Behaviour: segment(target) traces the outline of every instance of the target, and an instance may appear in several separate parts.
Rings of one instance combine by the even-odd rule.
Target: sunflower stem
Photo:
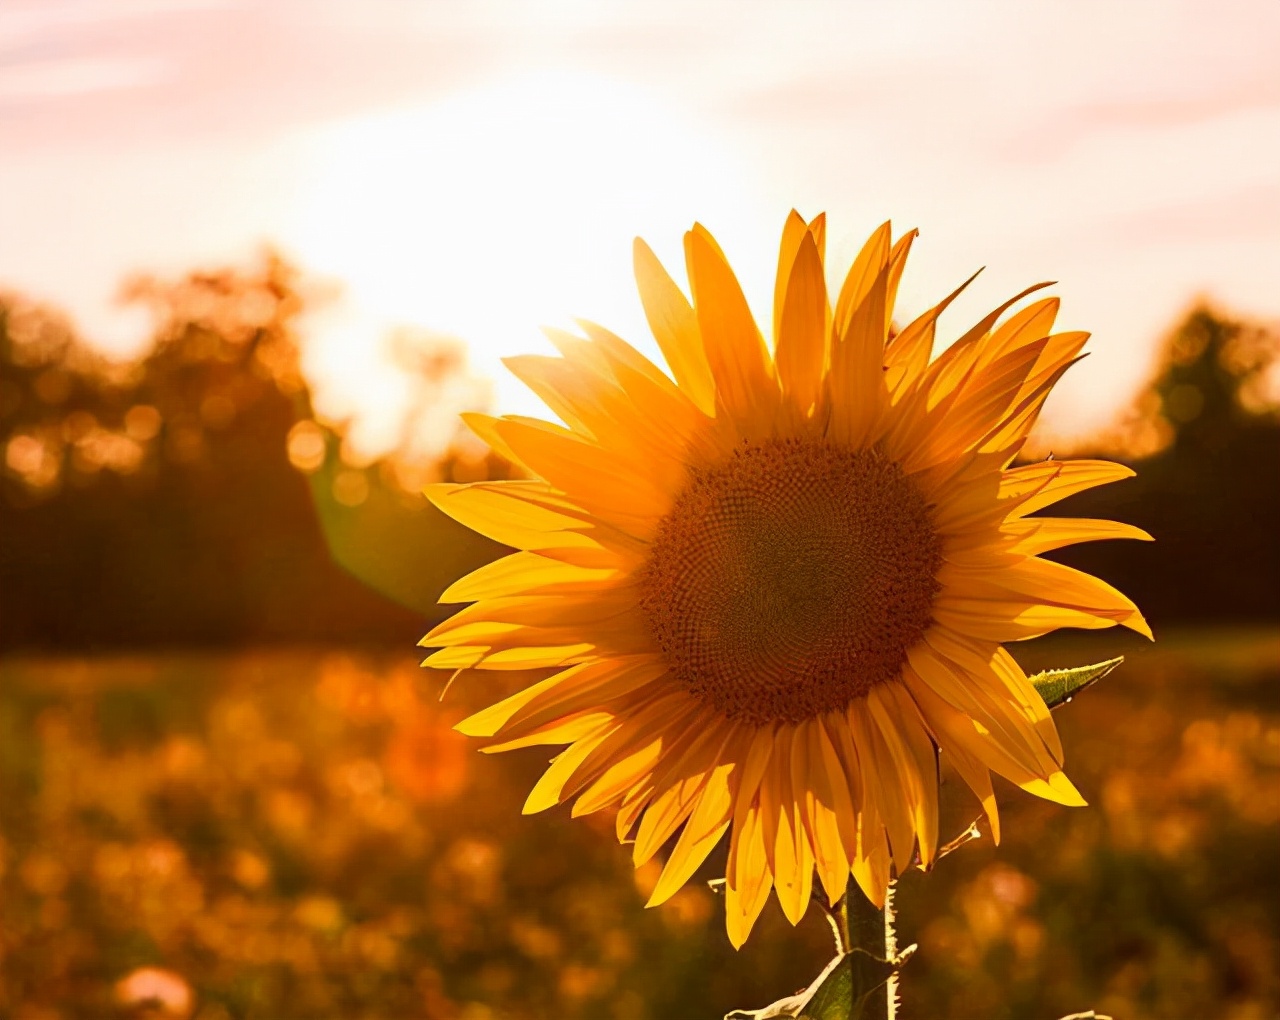
[[[826,917],[832,929],[836,947],[836,954],[840,957],[850,951],[851,946],[850,942],[848,904],[848,892],[838,901],[833,908],[828,909],[824,908]]]
[[[886,893],[885,907],[881,910],[872,904],[855,884],[850,883],[838,913],[845,917],[846,930],[845,941],[846,951],[861,949],[876,958],[894,962],[897,957],[897,943],[894,925],[895,915],[893,907],[895,884],[891,882]],[[862,1016],[870,1020],[895,1020],[897,1011],[897,974],[871,994],[864,1006]]]

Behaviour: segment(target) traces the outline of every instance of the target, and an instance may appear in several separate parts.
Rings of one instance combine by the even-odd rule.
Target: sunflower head
[[[453,584],[443,601],[472,603],[426,636],[427,664],[475,680],[491,670],[518,671],[524,689],[459,724],[497,750],[537,745],[562,747],[528,798],[527,812],[572,799],[574,816],[610,809],[639,866],[675,837],[650,903],[661,903],[685,883],[727,833],[726,916],[730,939],[741,946],[773,889],[792,924],[803,915],[817,881],[833,903],[851,878],[879,905],[892,875],[937,852],[937,753],[945,755],[982,802],[997,840],[1000,832],[990,772],[1060,804],[1084,803],[1062,771],[1062,747],[1045,704],[1003,644],[1067,627],[1127,626],[1151,636],[1139,610],[1113,587],[1038,554],[1088,539],[1149,537],[1123,524],[1031,515],[1070,494],[1132,474],[1126,467],[1098,461],[1057,461],[1011,466],[1054,383],[1079,354],[1088,334],[1052,332],[1058,300],[1041,298],[1006,316],[1034,287],[1003,304],[933,359],[937,319],[959,290],[897,331],[891,326],[895,296],[915,231],[895,240],[887,223],[868,239],[833,301],[825,280],[823,216],[807,222],[793,211],[782,234],[770,345],[765,342],[724,254],[699,225],[684,237],[690,300],[640,240],[635,247],[636,276],[646,314],[671,376],[601,326],[582,322],[583,336],[548,331],[562,357],[514,357],[507,362],[564,423],[467,415],[475,432],[531,475],[528,480],[436,485],[427,493],[444,512],[516,551]]]
[[[690,481],[660,525],[640,577],[642,610],[674,680],[730,718],[797,723],[843,706],[900,673],[907,651],[929,627],[942,551],[923,496],[897,466],[874,448],[855,451],[813,438],[774,439],[736,449],[720,465],[690,472]]]

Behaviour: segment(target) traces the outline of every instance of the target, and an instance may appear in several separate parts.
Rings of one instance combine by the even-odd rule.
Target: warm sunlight
[[[670,1018],[1280,1020],[1280,699],[1280,93],[1278,0],[789,2],[785,0],[0,0],[0,1020],[383,1017],[443,1020],[666,1020]]]
[[[362,117],[322,131],[312,141],[314,175],[300,187],[299,211],[287,245],[304,266],[343,281],[347,295],[339,310],[316,324],[311,369],[322,385],[341,378],[343,393],[360,392],[364,406],[382,405],[388,426],[405,383],[388,363],[380,339],[388,325],[412,323],[466,340],[476,372],[494,380],[496,406],[508,412],[533,408],[528,392],[498,365],[500,357],[530,348],[540,324],[571,326],[572,316],[592,317],[644,347],[648,336],[630,278],[631,238],[640,233],[652,239],[662,255],[679,264],[679,250],[666,250],[696,217],[712,223],[751,223],[758,207],[748,169],[703,128],[652,93],[605,77],[576,73],[529,72],[429,105]],[[765,293],[769,258],[743,271],[752,292]],[[379,423],[371,422],[364,441],[377,444]]]

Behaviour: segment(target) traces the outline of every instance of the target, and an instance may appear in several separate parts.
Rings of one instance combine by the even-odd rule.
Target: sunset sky
[[[112,303],[124,275],[246,262],[264,242],[344,286],[343,302],[309,324],[308,366],[330,414],[359,413],[374,445],[406,392],[386,360],[382,338],[394,323],[415,324],[466,340],[476,372],[492,378],[499,410],[529,412],[534,403],[497,365],[499,355],[545,348],[536,327],[594,317],[650,351],[630,277],[631,237],[643,234],[673,270],[680,270],[680,234],[697,218],[718,235],[764,322],[780,228],[788,210],[829,212],[832,262],[842,271],[864,236],[884,219],[922,230],[899,302],[907,315],[923,310],[983,264],[989,268],[944,322],[949,336],[1029,282],[1059,280],[1063,326],[1093,331],[1092,356],[1068,376],[1047,412],[1050,427],[1067,432],[1102,422],[1141,384],[1155,342],[1198,295],[1247,316],[1280,317],[1280,2],[1090,2],[530,3],[280,0],[5,0],[0,6],[0,285],[61,305],[95,344],[121,353],[139,348],[146,325]]]

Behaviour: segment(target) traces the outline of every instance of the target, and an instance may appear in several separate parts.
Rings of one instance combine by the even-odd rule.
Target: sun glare
[[[538,325],[568,325],[574,315],[588,316],[636,340],[649,335],[629,281],[632,237],[679,237],[680,227],[697,214],[715,223],[754,224],[756,187],[724,144],[651,92],[604,77],[579,73],[530,72],[429,105],[386,112],[331,126],[312,140],[312,177],[304,184],[286,245],[305,266],[338,279],[346,290],[340,309],[313,326],[312,376],[346,411],[390,422],[405,391],[382,352],[381,336],[394,324],[410,323],[456,336],[469,344],[473,370],[494,380],[495,404],[502,411],[532,410],[531,398],[499,365],[498,358],[536,345]],[[765,261],[745,268],[747,280],[769,278]],[[376,445],[378,429],[373,422],[364,434]]]

